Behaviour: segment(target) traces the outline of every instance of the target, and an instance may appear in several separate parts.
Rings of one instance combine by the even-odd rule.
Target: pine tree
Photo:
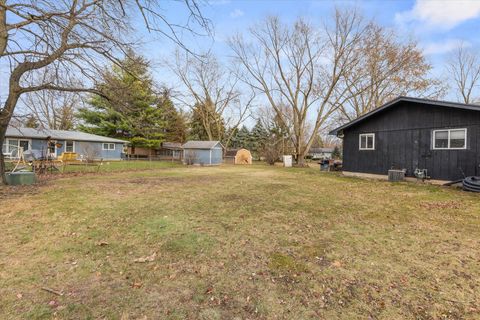
[[[205,105],[197,103],[194,107],[192,112],[190,124],[190,140],[215,140],[222,141],[225,135],[226,130],[222,116],[215,111],[212,104],[210,103],[205,104]]]
[[[265,128],[260,120],[257,120],[257,121],[251,132],[251,150],[257,157],[257,159],[260,152],[268,138],[269,133],[268,132]]]
[[[158,107],[162,112],[165,125],[164,131],[165,135],[165,141],[171,142],[175,142],[184,143],[187,137],[187,126],[186,122],[185,115],[177,110],[174,105],[167,92],[164,92],[160,97],[158,103]]]
[[[238,140],[238,148],[252,149],[251,148],[251,141],[250,132],[248,128],[244,125],[243,125],[240,130],[239,129],[237,134]]]
[[[226,136],[230,136],[231,137],[230,140],[228,147],[229,148],[237,149],[240,144],[238,134],[238,128],[229,128],[226,133]],[[233,133],[231,132],[234,131]]]
[[[86,132],[129,140],[133,146],[146,147],[158,147],[164,138],[165,125],[162,110],[157,104],[157,98],[153,90],[153,81],[148,71],[148,63],[145,59],[130,52],[127,58],[123,61],[124,67],[114,66],[104,74],[103,80],[98,89],[107,95],[109,99],[96,95],[92,96],[89,102],[90,107],[80,109],[78,115],[83,122],[79,129]]]

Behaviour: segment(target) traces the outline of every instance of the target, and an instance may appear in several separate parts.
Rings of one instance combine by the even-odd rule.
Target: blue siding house
[[[222,144],[218,141],[189,141],[183,145],[184,155],[183,160],[184,164],[195,165],[220,165],[223,161],[223,148]]]
[[[19,148],[23,148],[24,151],[36,151],[36,154],[40,154],[44,156],[48,155],[54,158],[58,157],[64,152],[76,152],[81,159],[104,160],[121,160],[124,148],[127,142],[122,140],[81,132],[76,131],[24,128],[8,127],[6,133],[6,139],[2,147],[2,153],[8,158],[13,158],[17,157]]]

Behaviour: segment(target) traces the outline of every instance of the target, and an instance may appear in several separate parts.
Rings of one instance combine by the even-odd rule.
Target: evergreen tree
[[[145,59],[130,52],[123,62],[123,68],[115,66],[104,74],[103,81],[98,87],[109,99],[96,95],[92,96],[89,102],[90,107],[79,109],[78,117],[85,123],[79,126],[79,130],[95,134],[129,140],[133,146],[146,147],[158,147],[164,138],[165,125],[162,110],[157,104],[158,100],[153,90],[153,81],[148,72],[148,63]]]
[[[251,147],[251,141],[250,132],[248,128],[244,125],[243,125],[237,134],[239,142],[239,146],[237,147],[241,148],[250,149]]]
[[[158,108],[162,110],[163,117],[165,124],[164,132],[165,136],[164,137],[165,141],[172,142],[176,142],[185,143],[187,136],[187,126],[186,122],[185,115],[177,110],[174,105],[168,94],[168,92],[164,92],[158,100]]]
[[[248,149],[250,150],[252,146],[251,134],[249,129],[244,125],[239,129],[237,128],[230,141],[230,147],[236,149],[243,148]]]
[[[230,141],[228,148],[230,148],[237,149],[240,143],[239,141],[238,132],[238,128],[229,128],[226,133],[226,136],[231,136]],[[233,133],[231,132],[234,131]]]
[[[265,128],[260,120],[257,120],[257,121],[251,132],[251,150],[254,154],[254,156],[258,157],[260,152],[268,138],[269,134],[267,130]]]
[[[190,124],[190,140],[215,140],[222,141],[225,135],[226,131],[225,125],[223,120],[220,114],[215,111],[211,103],[201,104],[197,103],[194,107],[192,112]]]

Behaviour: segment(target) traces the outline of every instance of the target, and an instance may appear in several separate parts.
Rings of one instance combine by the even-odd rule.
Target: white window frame
[[[107,151],[114,151],[116,148],[115,143],[102,143],[102,150]],[[110,146],[113,146],[113,148],[110,148]],[[107,148],[104,147],[107,145]]]
[[[13,137],[11,138],[5,138],[4,142],[2,146],[2,152],[4,155],[5,156],[10,158],[13,153],[13,151],[10,151],[10,147],[8,146],[12,146],[17,150],[19,150],[21,141],[27,141],[29,145],[29,149],[23,151],[31,150],[32,148],[32,139],[17,138]],[[15,145],[10,145],[10,140],[17,140],[17,144]],[[6,146],[6,153],[3,153],[3,146]]]
[[[463,150],[467,149],[467,142],[468,132],[467,128],[451,128],[447,129],[437,129],[432,131],[432,149],[435,150]],[[450,135],[451,131],[457,131],[459,130],[464,130],[464,138],[465,142],[463,147],[457,148],[450,147],[450,141],[451,143]],[[441,131],[447,131],[448,133],[447,138],[447,142],[448,144],[446,148],[440,148],[435,146],[435,136],[436,132],[440,132]]]
[[[362,133],[364,134],[359,134],[359,150],[364,151],[370,151],[375,150],[375,133]],[[365,149],[364,147],[363,149],[361,143],[362,137],[363,137],[367,137],[367,141]],[[368,137],[372,137],[373,138],[372,148],[368,148]]]
[[[75,141],[73,140],[65,140],[65,145],[64,152],[70,152],[74,153],[75,151]],[[68,142],[72,142],[72,151],[67,151],[67,144]]]

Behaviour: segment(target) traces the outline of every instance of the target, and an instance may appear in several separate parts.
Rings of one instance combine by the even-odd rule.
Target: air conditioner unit
[[[403,181],[405,180],[405,176],[406,170],[402,169],[403,170],[398,170],[390,169],[392,170],[388,170],[388,180],[391,182],[396,182]]]

